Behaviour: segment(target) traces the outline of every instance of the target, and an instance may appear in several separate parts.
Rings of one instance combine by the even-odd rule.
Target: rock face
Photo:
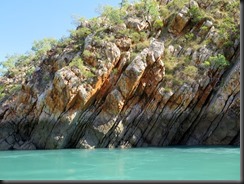
[[[149,46],[144,48],[131,59],[130,54],[133,45],[130,38],[117,38],[114,43],[108,41],[100,45],[92,45],[93,36],[89,35],[86,40],[86,49],[99,51],[101,58],[95,58],[93,62],[96,68],[94,77],[86,77],[85,72],[88,68],[83,71],[77,67],[68,65],[76,57],[80,57],[80,52],[65,51],[57,57],[52,55],[42,61],[30,79],[22,83],[21,90],[0,102],[0,150],[15,149],[44,149],[118,147],[124,148],[133,147],[180,145],[240,145],[240,61],[239,44],[236,44],[229,59],[230,65],[225,69],[211,67],[202,69],[202,65],[207,58],[221,51],[216,49],[219,43],[212,47],[202,46],[199,50],[178,45],[165,45],[165,39],[151,39]],[[198,67],[199,74],[194,80],[189,78],[187,82],[175,86],[171,90],[167,89],[171,82],[167,82],[166,72],[169,70],[165,64],[168,53],[173,57],[190,57],[195,66]],[[171,35],[179,34],[191,18],[186,16],[188,9],[184,8],[177,13],[167,29]],[[143,21],[131,17],[126,24],[127,28],[139,30],[147,28]],[[203,24],[209,28],[208,34],[211,30],[212,22],[206,20]],[[196,1],[191,1],[191,5],[197,6]],[[3,76],[0,81],[4,83]]]
[[[184,28],[187,24],[189,22],[190,18],[188,15],[188,13],[189,9],[186,7],[184,7],[180,12],[176,14],[169,28],[169,32],[176,34],[179,34]]]

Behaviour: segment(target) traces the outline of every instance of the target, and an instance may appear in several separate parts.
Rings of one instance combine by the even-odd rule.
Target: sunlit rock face
[[[136,14],[136,10],[130,5],[126,13],[127,17],[123,24],[111,25],[104,19],[99,19],[98,24],[104,27],[102,38],[98,39],[97,35],[92,33],[84,38],[83,45],[74,47],[74,42],[59,52],[48,52],[30,77],[25,77],[26,68],[21,68],[20,74],[14,77],[9,75],[0,77],[0,85],[6,86],[5,92],[14,84],[20,84],[21,88],[0,101],[0,150],[17,149],[44,149],[83,148],[88,149],[104,147],[109,148],[119,147],[123,148],[136,147],[179,145],[240,145],[240,43],[235,37],[229,36],[230,43],[228,47],[224,47],[225,39],[218,32],[214,22],[206,18],[197,23],[193,24],[189,9],[193,7],[201,9],[214,7],[202,1],[190,1],[165,20],[165,24],[161,28],[161,34],[156,37],[153,31],[153,23]],[[206,62],[209,58],[223,53],[229,62],[227,67],[217,67]],[[135,36],[142,32],[148,36],[136,42]],[[85,27],[91,28],[92,24],[87,21],[79,26],[79,30]],[[72,65],[75,59],[82,58],[82,66]],[[169,5],[174,1],[159,1],[161,7]],[[121,35],[121,30],[130,30],[129,35]],[[211,41],[204,42],[207,38]],[[188,33],[193,33],[193,37]],[[196,41],[198,45],[193,45]]]

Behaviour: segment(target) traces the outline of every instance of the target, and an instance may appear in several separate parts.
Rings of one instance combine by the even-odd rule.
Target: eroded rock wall
[[[165,36],[151,39],[148,47],[141,50],[133,60],[130,55],[131,40],[127,38],[118,38],[115,43],[105,41],[102,46],[95,47],[103,57],[102,59],[87,59],[88,65],[96,66],[95,76],[91,78],[86,78],[80,69],[69,65],[73,58],[79,57],[80,52],[65,51],[59,56],[53,54],[44,59],[33,74],[31,79],[22,83],[22,89],[8,99],[2,102],[0,110],[0,149],[53,149],[70,148],[129,147],[183,145],[240,145],[240,58],[239,43],[235,44],[229,57],[230,66],[225,69],[216,69],[210,68],[206,70],[195,80],[176,86],[168,91],[165,73],[167,69],[165,65],[166,52],[176,57],[187,56],[200,68],[202,62],[210,56],[219,51],[217,38],[213,36],[216,42],[216,47],[208,47],[204,45],[198,50],[176,46],[165,47]],[[184,7],[169,23],[168,30],[172,37],[182,33],[191,18],[187,15],[188,8]],[[209,37],[214,34],[211,23],[205,21],[201,24],[210,26],[204,36]],[[85,49],[91,48],[92,34],[91,40],[86,43]],[[133,25],[133,19],[129,19],[129,26]],[[199,35],[203,34],[200,29]],[[148,29],[144,27],[140,29]]]

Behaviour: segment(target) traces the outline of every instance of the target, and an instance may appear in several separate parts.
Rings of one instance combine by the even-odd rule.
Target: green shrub
[[[5,93],[0,93],[0,100],[1,100],[7,95]]]
[[[81,71],[83,69],[84,65],[83,64],[83,60],[81,58],[75,57],[69,64],[69,66],[75,66],[79,68]]]
[[[191,65],[190,65],[186,67],[185,66],[183,73],[187,76],[191,77],[195,77],[197,74],[198,70],[195,66]]]
[[[164,78],[167,80],[173,80],[174,78],[175,77],[171,74],[165,74]]]
[[[43,55],[45,55],[47,51],[56,46],[57,46],[58,42],[59,41],[53,38],[44,38],[44,39],[36,41],[34,41],[32,46],[31,50],[34,51],[35,56],[36,60],[40,59]]]
[[[119,30],[117,34],[118,34],[119,37],[129,37],[130,35],[130,30],[128,29],[121,29],[123,30]]]
[[[184,62],[189,64],[190,63],[192,58],[190,57],[192,56],[185,56],[184,58]]]
[[[227,11],[229,11],[231,13],[236,13],[240,8],[240,1],[236,1],[238,0],[234,1],[230,2],[232,3],[227,3],[227,6],[225,7]]]
[[[94,45],[98,45],[98,46],[102,45],[103,41],[99,36],[93,36],[93,43]]]
[[[43,80],[44,82],[48,82],[50,79],[50,75],[47,74],[43,76]]]
[[[115,76],[116,74],[117,76],[118,70],[117,68],[113,68],[112,72]]]
[[[83,55],[84,58],[88,58],[93,56],[92,52],[91,52],[88,50],[84,50],[82,55]]]
[[[175,11],[182,9],[187,2],[189,2],[189,0],[172,0],[174,1],[170,1],[167,5],[166,7],[170,10],[177,10]]]
[[[58,48],[56,49],[63,48],[64,48],[71,43],[72,39],[69,37],[61,37],[58,41],[57,46]],[[62,49],[59,50],[62,51]]]
[[[140,41],[144,41],[147,40],[148,35],[147,34],[147,33],[143,31],[141,32],[140,33]]]
[[[75,38],[76,39],[83,39],[81,38],[85,39],[85,37],[89,35],[90,33],[91,35],[91,30],[89,28],[85,27],[81,28],[80,28],[76,30],[72,30],[71,33],[71,37]]]
[[[162,20],[158,19],[156,20],[155,21],[153,24],[154,29],[157,30],[161,29],[163,26],[164,25]]]
[[[121,8],[123,8],[127,9],[129,5],[129,0],[121,0],[121,3],[119,3]]]
[[[11,69],[15,67],[15,63],[18,61],[20,56],[16,54],[15,54],[11,56],[6,56],[6,60],[0,63],[0,66],[1,64],[3,68],[7,70]]]
[[[140,34],[137,32],[133,32],[133,34],[132,32],[130,36],[131,38],[133,43],[138,43],[140,40]]]
[[[77,27],[81,25],[82,25],[83,22],[87,20],[86,19],[85,17],[81,17],[77,15],[72,15],[72,24],[73,24]]]
[[[163,17],[163,19],[167,18],[171,13],[168,8],[164,6],[160,6],[159,12],[161,17]]]
[[[26,73],[27,76],[31,76],[35,70],[35,67],[33,67],[29,68],[29,69]]]
[[[164,93],[165,91],[167,93],[172,91],[172,89],[168,87],[165,87],[164,89]]]
[[[130,56],[130,61],[133,61],[136,57],[138,54],[139,53],[133,52],[132,52]]]
[[[210,67],[211,65],[212,64],[208,61],[204,61],[203,65],[206,67]]]
[[[203,63],[210,63],[211,66],[216,66],[218,69],[218,67],[220,68],[224,68],[229,65],[228,59],[227,61],[225,57],[225,56],[221,54],[219,54],[216,56],[209,57],[209,59]]]
[[[112,35],[108,36],[105,36],[103,40],[109,42],[113,42],[115,39],[116,38]]]
[[[101,28],[102,28],[101,25],[101,19],[100,21],[97,17],[93,17],[95,18],[91,18],[89,21],[90,26],[91,25],[90,27],[92,31],[96,31]]]
[[[239,35],[239,29],[237,27],[235,22],[233,18],[229,17],[225,17],[222,21],[221,20],[217,26],[219,35],[225,40],[229,40],[231,35]]]
[[[194,6],[193,8],[192,6],[189,10],[189,13],[191,17],[191,21],[194,23],[196,23],[203,19],[205,16],[204,12],[200,8]]]
[[[151,18],[154,20],[160,16],[159,7],[157,1],[151,0],[142,0],[142,1],[144,4],[144,8],[146,15],[147,16],[153,17]]]
[[[146,41],[137,43],[135,46],[135,52],[140,52],[144,49],[148,47],[149,47],[150,43],[148,40]]]
[[[109,6],[102,6],[101,8],[100,6],[100,11],[101,15],[109,19],[110,23],[113,24],[118,24],[123,23],[123,16],[124,16],[123,12],[119,9]]]
[[[194,38],[194,34],[192,33],[187,33],[185,36],[187,42],[192,40]]]
[[[185,82],[183,80],[176,77],[174,77],[173,80],[173,85],[180,86]]]
[[[164,61],[165,69],[165,73],[168,74],[173,74],[174,70],[176,67],[177,62],[177,58],[173,56],[169,55],[169,54],[166,50],[165,55]]]
[[[88,69],[84,66],[84,62],[83,61],[80,57],[76,57],[70,62],[69,66],[72,66],[70,67],[74,66],[78,67],[81,72],[84,76],[88,78],[96,76],[89,70],[86,70]]]
[[[2,100],[5,96],[6,94],[4,92],[4,88],[5,90],[4,86],[1,85],[0,88],[0,100]]]
[[[130,37],[132,41],[134,44],[140,42],[138,41],[143,41],[147,40],[147,34],[144,32],[139,32],[141,33],[135,32],[131,32],[129,37]]]
[[[31,64],[36,64],[35,61],[37,60],[37,56],[33,53],[27,53],[29,54],[17,55],[17,54],[6,56],[6,60],[1,62],[0,61],[0,66],[2,66],[2,68],[1,73],[4,74],[8,73],[12,75],[11,73],[14,72],[18,72],[21,67],[29,66]]]
[[[0,92],[1,94],[4,90],[6,88],[2,85],[0,85]]]
[[[20,90],[21,88],[21,84],[14,84],[11,88],[9,92],[12,93],[14,93]]]
[[[206,39],[204,39],[202,43],[202,44],[207,45],[208,45],[212,42],[210,38]]]
[[[205,32],[206,31],[208,31],[209,27],[208,27],[204,25],[204,26],[201,27],[201,30]]]
[[[141,13],[144,7],[143,8],[143,3],[141,2],[137,2],[134,4],[134,8],[136,12]]]
[[[226,41],[223,45],[223,46],[228,48],[229,47],[230,47],[234,45],[233,41],[230,40]]]

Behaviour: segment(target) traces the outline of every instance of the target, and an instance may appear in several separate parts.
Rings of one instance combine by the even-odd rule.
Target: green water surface
[[[143,148],[121,149],[96,149],[92,150],[80,149],[50,150],[20,151],[0,151],[0,180],[240,180],[240,148],[234,147],[167,147],[165,148]]]

